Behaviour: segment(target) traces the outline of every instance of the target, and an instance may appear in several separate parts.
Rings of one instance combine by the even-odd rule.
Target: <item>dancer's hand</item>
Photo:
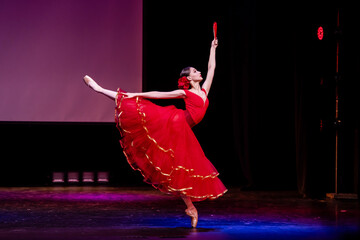
[[[212,47],[212,48],[216,49],[218,45],[218,39],[217,38],[213,40],[211,45]]]

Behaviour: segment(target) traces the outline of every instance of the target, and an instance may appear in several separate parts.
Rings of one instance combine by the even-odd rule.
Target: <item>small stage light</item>
[[[68,172],[68,176],[67,181],[70,183],[79,183],[80,179],[79,181],[79,173],[77,172]]]
[[[98,172],[97,175],[97,182],[100,183],[108,183],[109,181],[109,173],[107,172]]]
[[[64,183],[65,179],[64,181],[64,173],[62,172],[53,172],[52,175],[52,182],[55,183]]]
[[[94,173],[92,172],[83,172],[82,181],[82,182],[87,183],[93,183],[95,181],[94,178]]]

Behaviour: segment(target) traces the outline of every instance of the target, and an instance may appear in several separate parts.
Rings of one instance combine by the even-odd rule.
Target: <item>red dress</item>
[[[219,173],[206,157],[191,128],[193,126],[201,121],[204,116],[209,103],[208,99],[204,102],[201,97],[187,90],[185,99],[186,110],[177,109],[175,106],[159,106],[141,97],[131,98],[125,98],[122,90],[118,90],[116,101],[115,118],[117,126],[122,136],[120,142],[128,162],[134,170],[139,170],[144,177],[144,181],[151,184],[160,191],[178,196],[182,194],[189,196],[194,201],[201,201],[207,199],[215,199],[224,194],[227,190],[223,184],[218,178]]]

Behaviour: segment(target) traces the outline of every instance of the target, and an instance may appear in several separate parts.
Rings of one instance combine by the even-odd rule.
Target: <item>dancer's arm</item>
[[[212,83],[214,75],[214,73],[216,65],[216,61],[215,57],[216,53],[216,49],[218,45],[218,40],[216,39],[215,38],[212,42],[211,48],[210,49],[210,53],[208,65],[208,70],[207,74],[206,79],[202,87],[203,88],[206,90],[207,94],[209,93]]]
[[[180,90],[181,89],[172,91],[168,92],[164,92],[154,91],[139,93],[125,93],[125,95],[129,98],[138,97],[142,97],[152,99],[172,99],[181,98],[185,98],[186,94],[184,90]]]
[[[176,90],[168,92],[161,92],[155,91],[139,93],[125,93],[125,94],[128,98],[137,97],[137,96],[146,98],[157,99],[166,99],[181,98],[185,98],[186,94],[184,90]],[[93,79],[86,75],[84,78],[85,83],[90,87],[97,92],[102,94],[112,99],[116,99],[117,92],[106,89],[103,88],[96,83]]]

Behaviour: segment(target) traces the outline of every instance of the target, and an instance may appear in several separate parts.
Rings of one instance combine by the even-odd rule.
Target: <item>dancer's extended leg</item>
[[[115,99],[117,94],[117,92],[105,89],[98,85],[93,79],[86,75],[84,78],[85,83],[95,91],[104,95],[112,99]]]
[[[198,215],[197,211],[190,198],[190,197],[183,195],[181,196],[187,206],[187,209],[185,210],[186,214],[190,216],[191,218],[191,226],[195,228],[197,224],[198,220]]]

